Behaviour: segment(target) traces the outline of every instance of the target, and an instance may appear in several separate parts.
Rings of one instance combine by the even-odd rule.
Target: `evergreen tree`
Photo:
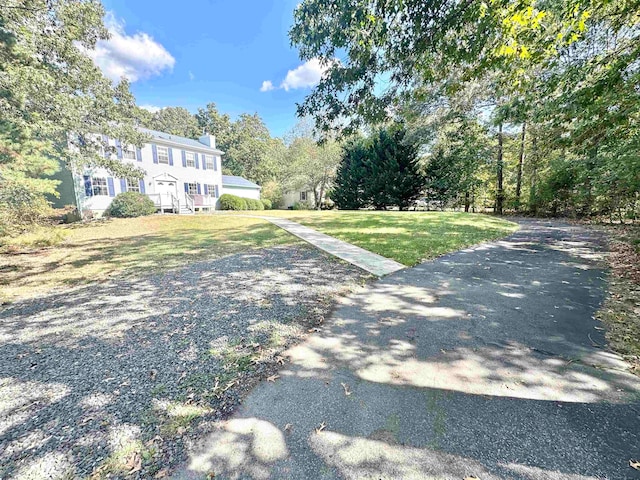
[[[373,137],[366,162],[365,198],[377,209],[383,209],[390,206],[397,206],[402,210],[408,209],[412,202],[420,196],[425,185],[425,179],[418,163],[418,145],[406,140],[406,130],[398,125],[387,129],[381,129]]]
[[[342,161],[339,167],[332,196],[339,208],[351,209],[372,206],[377,209],[384,209],[395,205],[405,211],[414,200],[420,196],[425,185],[425,179],[418,163],[418,148],[416,144],[407,140],[405,128],[398,126],[394,126],[388,129],[382,129],[374,133],[370,139],[364,140],[358,139],[345,147]]]
[[[339,209],[358,209],[367,206],[367,201],[364,195],[365,162],[368,152],[367,146],[364,139],[359,138],[349,142],[344,148],[342,160],[338,168],[334,185],[330,196]]]

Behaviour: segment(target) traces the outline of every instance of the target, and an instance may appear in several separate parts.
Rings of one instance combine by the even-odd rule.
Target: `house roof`
[[[238,176],[222,175],[222,184],[223,186],[244,188],[261,189],[260,186],[242,177]]]
[[[184,137],[145,128],[139,127],[139,131],[150,136],[154,139],[158,140],[162,140],[176,144],[182,145],[186,147],[197,148],[214,152],[219,154],[224,153],[219,150],[208,146],[196,140]]]

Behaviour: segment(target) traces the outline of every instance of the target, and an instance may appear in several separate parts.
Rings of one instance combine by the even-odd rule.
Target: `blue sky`
[[[318,80],[323,69],[315,61],[301,62],[295,48],[290,47],[287,33],[293,20],[293,11],[299,0],[276,0],[272,2],[255,0],[195,0],[176,2],[104,0],[103,4],[108,13],[105,21],[112,34],[111,40],[100,43],[92,55],[95,61],[109,77],[116,79],[123,75],[128,77],[139,105],[150,107],[182,106],[193,112],[211,102],[215,102],[219,110],[234,117],[243,112],[259,114],[265,121],[273,136],[281,136],[295,124],[296,102],[301,102]]]

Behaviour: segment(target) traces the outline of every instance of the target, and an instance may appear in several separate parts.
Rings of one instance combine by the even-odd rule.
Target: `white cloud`
[[[260,89],[261,92],[265,92],[273,90],[275,88],[273,84],[270,80],[267,80],[262,82],[262,85]]]
[[[144,109],[152,113],[155,113],[162,109],[163,108],[158,106],[152,105],[141,105],[140,108]]]
[[[95,50],[86,52],[109,79],[117,80],[124,76],[131,82],[159,75],[166,69],[171,70],[175,63],[174,57],[159,43],[146,33],[138,32],[132,35],[126,35],[123,22],[117,19],[109,12],[105,18],[105,23],[111,35],[109,40],[100,40],[97,44]]]
[[[305,88],[312,87],[318,84],[324,74],[329,68],[329,66],[321,66],[319,59],[311,59],[293,70],[289,70],[281,86],[286,92],[292,89]]]
[[[195,75],[190,71],[188,72],[189,78],[192,82],[195,78]]]

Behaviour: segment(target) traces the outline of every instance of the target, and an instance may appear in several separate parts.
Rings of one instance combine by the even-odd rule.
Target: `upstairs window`
[[[204,155],[206,169],[210,170],[214,170],[215,169],[214,166],[215,157],[210,155]]]
[[[158,163],[165,164],[169,164],[169,157],[168,148],[166,147],[157,146],[157,153]]]
[[[131,149],[123,149],[123,158],[126,159],[136,160],[136,151]]]
[[[139,180],[133,179],[127,179],[127,191],[140,192],[140,184]]]
[[[186,166],[195,168],[196,165],[195,160],[195,154],[191,152],[185,152]]]
[[[109,193],[106,178],[96,177],[91,178],[92,187],[92,191],[94,196],[109,196]]]

